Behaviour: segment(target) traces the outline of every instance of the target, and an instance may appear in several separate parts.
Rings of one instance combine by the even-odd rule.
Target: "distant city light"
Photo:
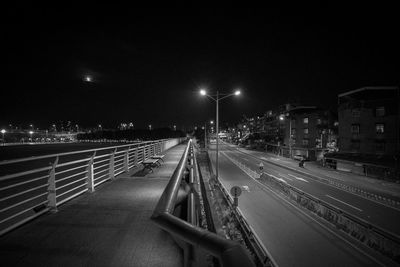
[[[34,132],[33,131],[29,131],[29,133],[31,136]]]
[[[3,135],[7,132],[6,131],[5,129],[2,129],[1,132]]]
[[[93,80],[94,79],[90,76],[86,75],[84,78],[84,81],[87,82],[92,82]]]

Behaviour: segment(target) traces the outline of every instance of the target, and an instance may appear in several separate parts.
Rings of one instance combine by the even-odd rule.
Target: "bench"
[[[159,167],[159,163],[160,159],[156,159],[150,158],[145,160],[141,163],[144,165],[144,169],[148,169],[153,172],[153,168],[157,167],[158,165]]]
[[[162,161],[163,162],[164,162],[163,157],[166,155],[161,155],[163,154],[159,155],[154,155],[150,158],[154,159],[158,159]]]

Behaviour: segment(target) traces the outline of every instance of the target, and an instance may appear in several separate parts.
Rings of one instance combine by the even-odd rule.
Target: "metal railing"
[[[235,267],[250,266],[255,266],[248,251],[243,246],[236,242],[224,238],[177,217],[173,215],[176,206],[178,202],[178,193],[181,187],[181,183],[188,168],[189,170],[189,185],[191,188],[191,193],[189,193],[188,202],[189,209],[188,216],[188,221],[193,221],[195,216],[193,206],[193,199],[190,195],[194,189],[190,184],[194,181],[193,174],[193,159],[194,155],[191,140],[190,140],[180,161],[164,191],[155,209],[151,218],[159,227],[167,231],[175,238],[191,246],[191,251],[199,249],[206,251],[219,259],[223,266],[231,266]],[[188,264],[196,266],[196,261]],[[185,261],[185,266],[187,266],[188,261]]]
[[[132,168],[137,166],[144,160],[162,152],[180,143],[184,139],[166,139],[86,150],[17,159],[0,161],[0,235],[5,233],[34,218],[48,211],[56,212],[58,206],[88,191],[93,192],[96,187],[124,172],[128,171]]]

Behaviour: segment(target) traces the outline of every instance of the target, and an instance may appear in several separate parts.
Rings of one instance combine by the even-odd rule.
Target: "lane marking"
[[[287,175],[290,176],[298,180],[303,181],[308,183],[310,182],[300,177],[298,177],[294,175],[290,174]]]
[[[264,157],[260,157],[260,159],[264,160],[268,160],[268,159]]]
[[[293,179],[289,178],[285,175],[281,173],[278,172],[278,175],[290,181],[293,181]]]
[[[361,212],[362,212],[362,210],[356,207],[345,202],[335,198],[329,195],[325,195],[328,197],[339,202],[355,209]]]

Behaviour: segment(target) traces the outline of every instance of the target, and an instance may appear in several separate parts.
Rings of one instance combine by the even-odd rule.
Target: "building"
[[[339,137],[339,152],[329,154],[325,156],[330,165],[339,170],[356,173],[362,175],[384,178],[399,179],[400,131],[400,113],[399,109],[400,104],[399,91],[399,87],[364,87],[358,89],[339,94],[338,99]]]
[[[281,154],[288,157],[292,157],[296,155],[303,155],[312,160],[322,160],[323,154],[329,151],[335,150],[337,139],[337,127],[338,125],[336,116],[333,112],[321,109],[314,106],[290,105],[286,105],[286,110],[279,115],[279,120],[281,124],[279,128],[283,130],[283,146],[280,146]]]
[[[399,153],[399,131],[400,127],[399,122],[399,87],[365,87],[343,93],[338,96],[339,132],[340,141],[339,146],[340,152],[345,152],[365,154],[377,154],[394,155]]]

